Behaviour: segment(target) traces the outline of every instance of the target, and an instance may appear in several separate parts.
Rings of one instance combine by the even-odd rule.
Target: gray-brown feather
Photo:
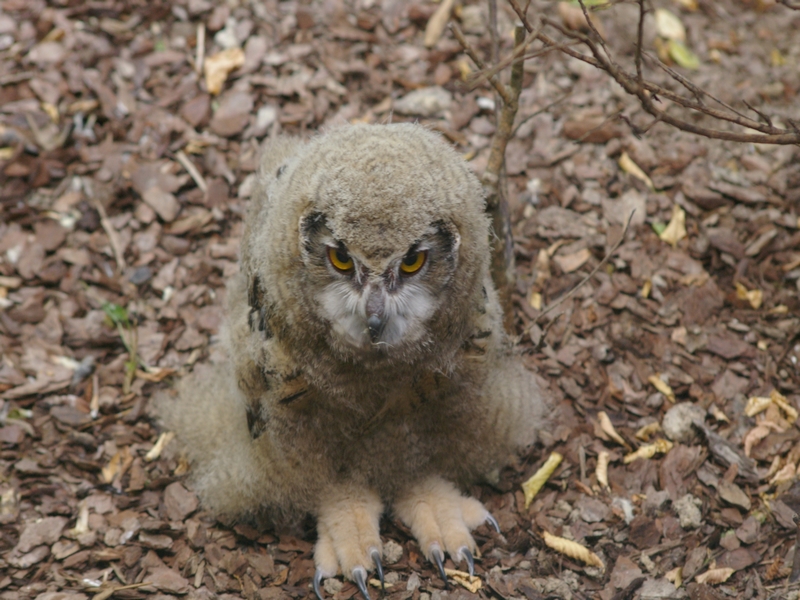
[[[230,362],[207,375],[193,375],[175,402],[162,411],[193,459],[196,485],[207,504],[221,515],[236,518],[261,511],[315,513],[328,487],[345,483],[367,486],[388,501],[425,475],[438,475],[465,485],[505,463],[516,449],[534,441],[548,410],[535,376],[522,367],[503,331],[501,310],[489,274],[489,234],[481,186],[462,159],[434,134],[416,125],[346,126],[303,143],[288,137],[266,143],[258,185],[246,219],[240,273],[229,283],[226,344]],[[435,309],[416,335],[385,348],[353,347],[336,334],[319,303],[329,278],[323,262],[307,254],[323,220],[326,236],[334,236],[365,264],[387,264],[414,244],[424,230],[435,231],[443,222],[458,239],[448,267],[432,264],[430,273],[444,274],[435,281],[421,281],[419,289],[438,289]]]

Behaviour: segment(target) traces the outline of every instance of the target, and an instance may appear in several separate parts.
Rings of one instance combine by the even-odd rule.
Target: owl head
[[[277,167],[267,161],[266,206],[260,217],[262,229],[242,255],[262,256],[258,246],[273,248],[269,260],[250,261],[267,289],[262,293],[271,296],[270,325],[291,344],[330,353],[340,360],[369,363],[418,360],[425,357],[453,354],[468,333],[470,316],[482,299],[482,288],[488,267],[488,228],[482,188],[462,158],[436,135],[416,124],[346,126],[316,137]]]

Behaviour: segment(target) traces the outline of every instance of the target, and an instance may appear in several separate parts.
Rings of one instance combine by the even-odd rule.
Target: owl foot
[[[355,582],[364,599],[371,600],[366,584],[368,571],[375,570],[383,588],[384,580],[381,562],[381,542],[379,534],[379,521],[383,508],[379,498],[374,493],[364,490],[338,489],[330,493],[320,509],[317,527],[318,537],[314,552],[316,570],[313,582],[314,592],[319,600],[324,600],[320,587],[323,579],[333,577],[340,571],[348,578]]]
[[[474,555],[476,546],[470,531],[488,521],[499,533],[499,526],[496,521],[480,502],[473,498],[462,496],[453,484],[438,477],[432,477],[416,485],[393,504],[395,513],[411,530],[426,557],[436,565],[442,578],[447,586],[447,580],[444,568],[444,552],[446,551],[457,565],[465,561],[470,575],[474,575]]]

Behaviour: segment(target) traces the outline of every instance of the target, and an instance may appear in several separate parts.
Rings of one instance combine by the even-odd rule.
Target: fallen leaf
[[[669,56],[675,63],[684,68],[692,70],[697,70],[700,66],[700,60],[683,42],[676,40],[669,40],[667,43],[667,49]]]
[[[159,458],[163,450],[175,436],[174,432],[168,431],[170,432],[162,432],[155,444],[147,453],[144,460],[150,462]]]
[[[713,585],[723,583],[736,571],[733,568],[728,567],[722,568],[710,569],[704,573],[695,577],[695,582],[703,584],[711,584]]]
[[[623,463],[628,464],[638,459],[650,459],[658,453],[666,453],[673,448],[673,443],[664,439],[660,439],[652,444],[646,445],[641,447],[634,452],[627,455],[623,458]]]
[[[441,37],[448,22],[452,11],[454,0],[443,0],[428,21],[425,31],[424,38],[424,46],[431,49],[438,41]]]
[[[603,569],[605,566],[599,556],[584,546],[576,542],[561,537],[555,536],[544,530],[542,536],[546,545],[560,553],[580,561],[588,565],[594,566]]]
[[[676,398],[674,392],[670,386],[665,382],[661,378],[659,374],[655,374],[648,377],[648,381],[671,402],[675,404]]]
[[[587,247],[574,253],[563,255],[557,255],[553,257],[553,259],[564,273],[571,273],[579,268],[591,258],[591,252]]]
[[[556,469],[563,459],[563,456],[558,453],[553,452],[539,470],[525,482],[521,486],[525,495],[525,508],[528,508],[534,497]]]
[[[614,441],[629,450],[630,450],[630,446],[615,429],[607,414],[603,411],[598,413],[598,420],[601,430]]]
[[[206,85],[210,94],[217,95],[220,93],[229,73],[243,65],[245,61],[245,55],[243,50],[239,48],[230,48],[206,58],[204,64],[204,72]]]
[[[454,580],[473,594],[475,594],[482,588],[482,583],[479,577],[470,574],[459,570],[445,568],[445,574]]]
[[[642,427],[635,433],[635,437],[640,440],[645,441],[649,440],[650,436],[659,431],[661,431],[661,425],[657,422],[652,422]]]
[[[735,282],[736,295],[739,300],[745,300],[750,304],[752,308],[757,310],[762,305],[763,299],[763,291],[756,289],[752,290],[748,290],[740,282]]]
[[[626,152],[623,151],[619,159],[619,166],[623,171],[644,182],[650,190],[654,190],[655,188],[650,178],[630,157]]]
[[[602,451],[598,453],[597,464],[595,473],[598,483],[602,488],[609,489],[608,474],[608,466],[610,459],[610,454],[606,451]]]
[[[670,40],[676,40],[684,43],[686,39],[686,31],[684,26],[679,18],[675,14],[665,8],[660,8],[655,10],[655,18],[656,28],[658,35]]]
[[[670,244],[675,247],[679,241],[687,236],[687,232],[685,226],[685,212],[678,204],[674,204],[671,219],[669,223],[663,231],[659,235],[660,239]]]

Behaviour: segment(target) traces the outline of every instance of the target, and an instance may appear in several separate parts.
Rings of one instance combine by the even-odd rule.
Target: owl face
[[[310,275],[315,280],[314,297],[323,317],[330,323],[331,333],[337,342],[356,350],[391,353],[393,349],[418,343],[429,330],[428,324],[440,307],[444,292],[456,271],[460,238],[454,226],[443,221],[431,222],[416,239],[409,240],[399,249],[376,253],[372,247],[368,253],[356,243],[339,238],[326,217],[319,213],[312,213],[302,220],[303,257]]]

